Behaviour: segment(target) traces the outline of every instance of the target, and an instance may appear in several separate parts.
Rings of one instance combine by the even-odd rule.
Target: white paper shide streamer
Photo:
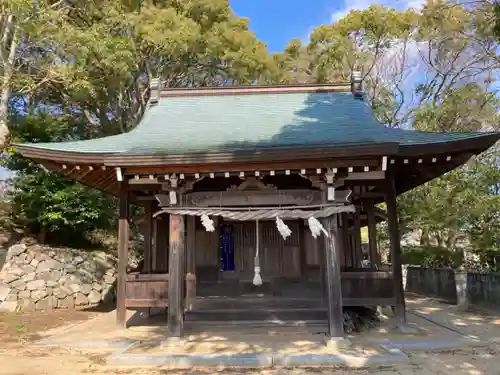
[[[312,216],[308,218],[308,222],[310,230],[312,235],[315,239],[323,233],[326,237],[329,237],[329,235],[322,225],[316,218]]]
[[[278,230],[282,236],[285,240],[291,235],[291,231],[288,226],[284,223],[282,219],[278,217],[276,217],[276,225]]]
[[[204,214],[202,215],[201,216],[201,222],[204,227],[205,227],[206,231],[210,232],[214,232],[215,231],[214,222],[212,219],[210,219],[208,215]]]

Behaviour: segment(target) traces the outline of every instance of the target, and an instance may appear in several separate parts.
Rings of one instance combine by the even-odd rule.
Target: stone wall
[[[108,302],[114,300],[116,273],[116,259],[103,252],[89,252],[70,249],[62,249],[48,248],[36,245],[17,244],[9,248],[7,252],[5,262],[0,271],[0,311],[24,311],[47,310],[57,308],[71,308],[81,306],[97,305],[101,302]]]
[[[446,302],[454,304],[457,302],[456,286],[455,282],[454,271],[450,269],[432,269],[417,267],[407,267],[405,290],[411,292],[431,297],[437,298]]]
[[[490,273],[486,274],[474,273],[469,272],[467,275],[467,296],[469,303],[478,304],[482,304],[499,307],[500,309],[500,273]]]
[[[405,290],[426,296],[435,297],[447,302],[455,304],[458,303],[473,304],[496,308],[500,308],[500,273],[492,273],[484,274],[472,272],[461,272],[448,269],[429,269],[409,266],[406,270],[406,275]],[[459,276],[463,274],[463,279]],[[459,286],[460,281],[463,285]],[[464,302],[459,300],[464,299]]]

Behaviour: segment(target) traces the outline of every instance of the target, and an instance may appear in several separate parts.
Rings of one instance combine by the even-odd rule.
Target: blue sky
[[[236,15],[250,18],[250,28],[256,33],[258,38],[266,43],[270,52],[280,52],[292,38],[299,38],[306,41],[310,32],[316,27],[322,24],[328,24],[348,13],[352,9],[364,9],[373,4],[385,5],[399,9],[411,7],[419,8],[424,0],[296,0],[229,0]]]
[[[308,0],[307,2],[303,0],[231,0],[231,5],[233,9],[238,16],[250,18],[250,27],[257,35],[259,39],[267,43],[270,52],[277,52],[283,49],[286,44],[293,38],[306,38],[310,30],[314,26],[331,22],[331,15],[343,6],[339,1],[325,0]]]

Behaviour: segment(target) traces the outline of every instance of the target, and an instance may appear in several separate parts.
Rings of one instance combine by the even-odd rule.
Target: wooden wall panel
[[[153,258],[154,262],[153,272],[158,273],[168,273],[169,243],[169,215],[162,215],[161,219],[157,220],[156,229],[156,239],[154,248],[152,249],[154,253]]]
[[[264,279],[279,277],[300,277],[301,272],[300,261],[300,235],[298,222],[286,222],[292,232],[291,236],[285,241],[277,229],[274,221],[264,221],[259,223],[260,233],[260,239],[259,254],[261,270],[261,274]],[[234,223],[235,253],[235,259],[238,277],[243,280],[249,280],[253,279],[254,271],[254,260],[256,248],[256,226],[255,222],[246,222],[244,223]]]
[[[260,235],[260,253],[262,274],[264,278],[279,277],[281,276],[281,267],[280,246],[282,238],[277,229],[274,222],[264,222],[260,224],[261,237]]]
[[[277,234],[278,233],[281,249],[280,253],[281,263],[281,276],[288,278],[297,278],[301,276],[301,255],[300,253],[301,237],[305,234],[300,232],[301,227],[298,221],[291,222],[286,222],[292,232],[290,236],[284,241],[275,226],[274,229]]]
[[[208,232],[204,229],[197,229],[196,232],[195,242],[196,246],[195,257],[195,263],[197,267],[219,266],[219,234],[217,230],[213,232]]]
[[[304,229],[305,242],[306,250],[306,260],[308,266],[319,266],[319,251],[318,253],[319,245],[319,239],[314,239],[310,231],[308,226],[306,225]]]
[[[233,226],[234,230],[235,252],[235,267],[239,278],[243,280],[250,280],[253,276],[254,259],[255,253],[256,233],[255,231],[256,227],[255,223],[234,223]]]

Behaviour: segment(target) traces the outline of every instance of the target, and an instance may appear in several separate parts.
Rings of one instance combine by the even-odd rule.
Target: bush
[[[451,268],[456,269],[463,265],[464,261],[462,252],[454,251],[450,251],[444,248],[428,246],[430,247],[403,247],[402,252],[402,260],[403,264],[420,266],[428,268]]]
[[[53,243],[71,246],[84,246],[88,241],[88,233],[95,229],[111,229],[116,220],[116,203],[114,199],[104,193],[67,180],[61,176],[41,170],[33,173],[20,175],[14,179],[14,189],[11,193],[12,210],[11,214],[15,222],[26,227],[30,233],[37,235],[42,242]]]

